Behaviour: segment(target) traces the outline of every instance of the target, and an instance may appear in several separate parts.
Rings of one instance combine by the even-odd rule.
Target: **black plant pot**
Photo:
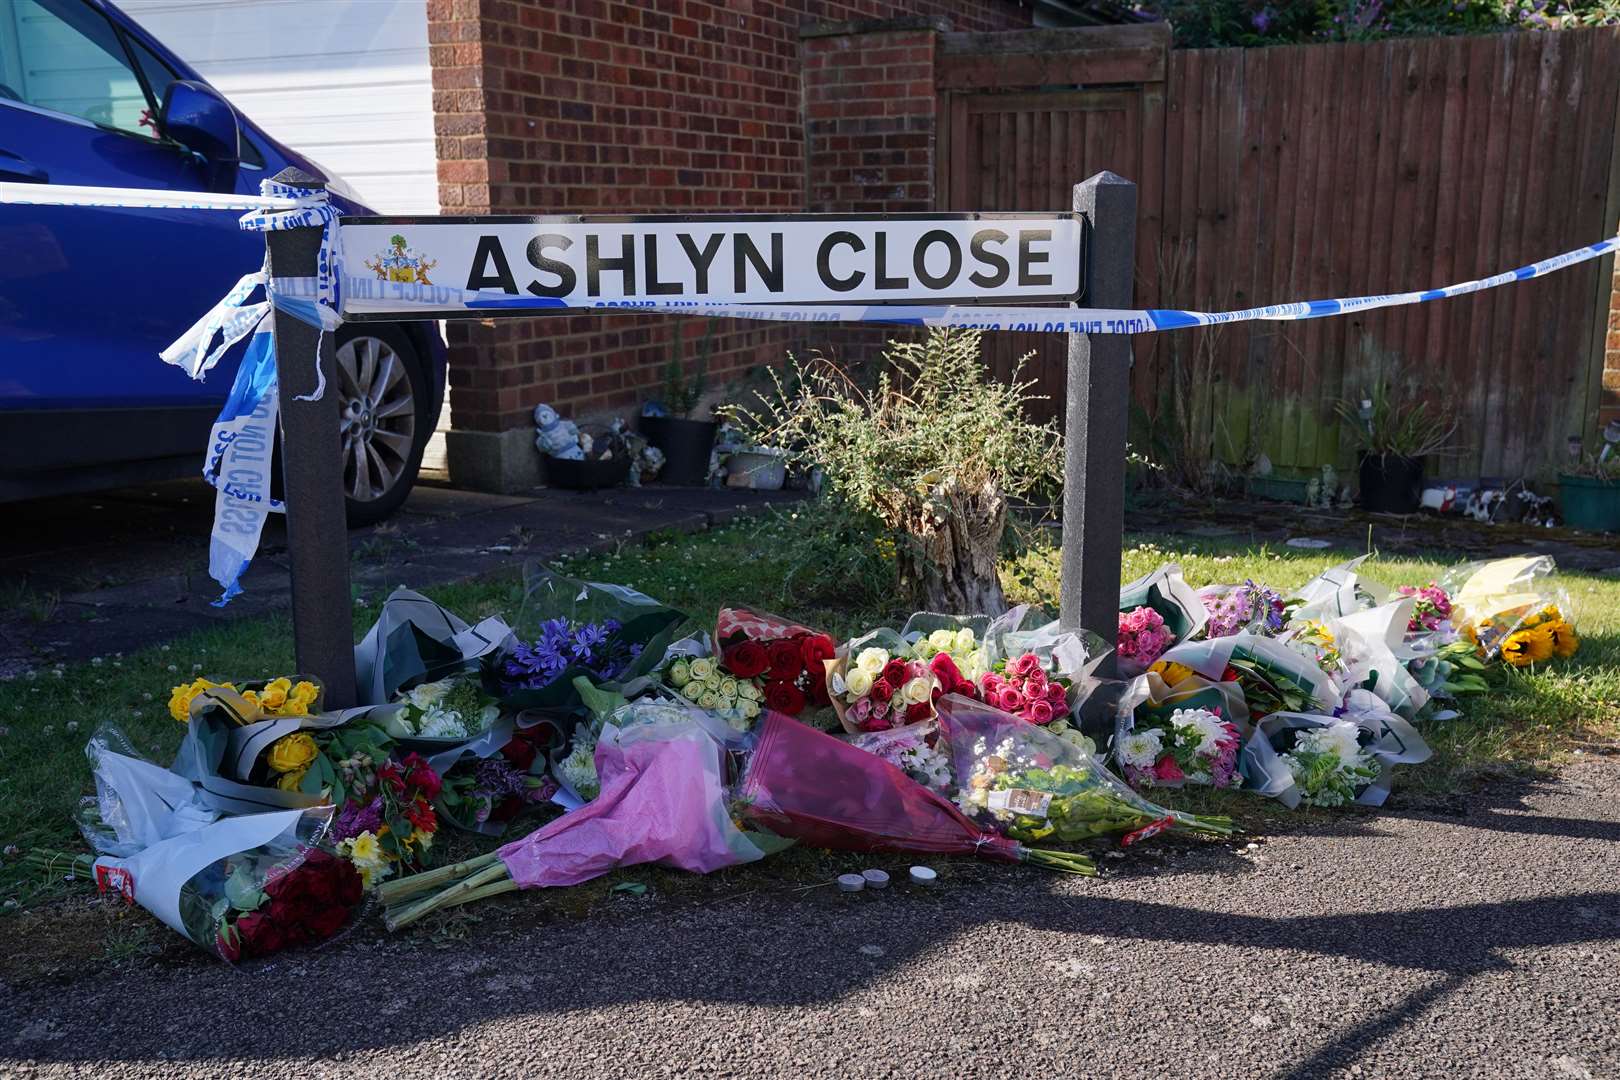
[[[1410,458],[1397,455],[1376,455],[1362,454],[1359,461],[1360,506],[1366,511],[1408,514],[1416,512],[1420,506],[1424,477],[1423,458]]]
[[[640,418],[640,429],[650,444],[664,453],[665,462],[657,477],[661,482],[672,484],[701,486],[707,483],[710,459],[718,424],[712,421],[700,421],[671,417],[644,417]]]
[[[546,481],[550,486],[582,491],[587,491],[616,486],[626,480],[629,470],[629,460],[622,458],[605,460],[574,460],[549,457],[544,460]]]

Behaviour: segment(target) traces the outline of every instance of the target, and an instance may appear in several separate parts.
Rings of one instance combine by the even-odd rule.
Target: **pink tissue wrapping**
[[[604,738],[597,746],[595,760],[601,787],[598,798],[499,850],[512,879],[524,888],[574,885],[623,866],[652,862],[700,873],[759,859],[763,854],[736,829],[728,814],[721,782],[719,748],[705,733],[694,727],[675,729],[666,736],[639,737],[622,747]]]

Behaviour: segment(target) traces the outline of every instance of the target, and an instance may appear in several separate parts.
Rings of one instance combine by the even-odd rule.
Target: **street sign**
[[[345,320],[471,318],[577,309],[683,307],[699,309],[708,304],[861,304],[961,302],[1077,302],[1083,290],[1083,225],[1076,214],[906,214],[697,217],[345,217],[340,234],[344,269],[342,309]]]

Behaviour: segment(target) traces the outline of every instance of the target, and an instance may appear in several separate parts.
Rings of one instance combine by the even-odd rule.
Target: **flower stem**
[[[479,900],[519,889],[519,884],[508,877],[480,887],[471,891],[453,898],[442,904],[440,908],[446,908]]]
[[[382,883],[376,890],[378,897],[385,906],[391,906],[406,898],[467,876],[488,866],[498,859],[498,853],[492,852],[487,854],[442,867]]]
[[[33,850],[29,852],[23,860],[26,864],[49,876],[81,876],[89,878],[94,876],[95,856],[56,851]]]
[[[1079,853],[1024,847],[1020,849],[1023,861],[1051,870],[1085,876],[1097,876],[1097,870],[1093,861],[1087,856]]]
[[[482,886],[498,880],[509,873],[503,862],[496,861],[493,865],[489,865],[446,889],[415,904],[408,906],[396,916],[391,913],[385,916],[385,924],[390,931],[397,930],[448,904],[457,898],[473,892]]]

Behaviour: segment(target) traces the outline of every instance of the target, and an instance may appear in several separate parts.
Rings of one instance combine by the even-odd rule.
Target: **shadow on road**
[[[1016,923],[1078,942],[1094,935],[1111,939],[1108,949],[1129,949],[1133,941],[1240,948],[1245,964],[1283,963],[1264,954],[1305,953],[1435,974],[1438,979],[1348,1031],[1279,1076],[1299,1080],[1354,1062],[1359,1052],[1419,1017],[1479,973],[1507,966],[1502,951],[1620,939],[1620,891],[1382,912],[1278,917],[1095,895],[1049,879],[1020,874],[947,895],[896,897],[860,907],[769,898],[766,905],[725,904],[500,933],[468,949],[466,941],[438,950],[429,942],[363,941],[238,972],[218,966],[136,973],[99,985],[86,980],[65,992],[20,987],[0,996],[0,1010],[25,1019],[3,1037],[8,1054],[38,1061],[215,1061],[239,1057],[315,1059],[461,1036],[477,1025],[517,1015],[540,1025],[547,1015],[640,1003],[697,1003],[792,1008],[832,1003],[955,941],[986,941],[997,949],[988,927]]]

